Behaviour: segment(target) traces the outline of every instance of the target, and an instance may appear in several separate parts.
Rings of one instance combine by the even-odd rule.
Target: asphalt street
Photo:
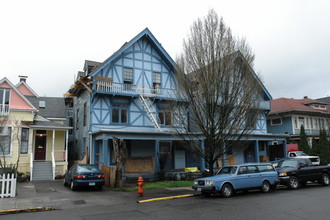
[[[46,187],[45,192],[37,192],[37,194],[50,195],[48,201],[53,201],[58,210],[50,211],[5,215],[1,216],[1,219],[80,219],[96,219],[100,220],[105,219],[278,219],[329,219],[330,213],[329,207],[330,201],[330,187],[319,186],[317,183],[297,190],[289,190],[281,186],[275,191],[265,194],[257,190],[246,193],[236,193],[233,197],[225,199],[220,196],[215,196],[209,197],[199,196],[169,200],[144,203],[136,203],[137,198],[135,192],[114,192],[106,190],[101,192],[85,190],[76,192],[72,192],[67,188],[57,185],[53,187],[57,192],[49,192],[50,188]],[[179,194],[184,194],[192,191],[183,187],[182,189],[175,189],[157,190],[146,192],[145,198]],[[114,198],[110,198],[111,194]]]

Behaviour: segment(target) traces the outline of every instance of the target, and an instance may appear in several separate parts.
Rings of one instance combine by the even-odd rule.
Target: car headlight
[[[287,173],[285,172],[281,172],[283,173],[279,173],[279,176],[287,176]]]
[[[195,180],[194,183],[194,185],[198,185],[198,181]]]
[[[206,180],[205,183],[206,186],[213,186],[214,185],[214,181],[208,180]]]

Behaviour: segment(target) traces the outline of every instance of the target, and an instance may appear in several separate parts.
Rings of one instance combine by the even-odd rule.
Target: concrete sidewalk
[[[190,187],[169,188],[165,189],[146,190],[143,197],[138,197],[136,192],[116,192],[105,186],[101,192],[93,189],[83,189],[76,191],[71,191],[68,187],[64,187],[61,180],[55,180],[53,181],[36,181],[32,182],[18,183],[17,187],[17,196],[14,198],[0,198],[0,210],[25,209],[29,209],[39,207],[51,207],[57,209],[83,208],[85,206],[90,206],[109,205],[120,204],[135,203],[139,200],[151,199],[155,198],[171,196],[176,196],[186,194],[190,194],[194,192]]]

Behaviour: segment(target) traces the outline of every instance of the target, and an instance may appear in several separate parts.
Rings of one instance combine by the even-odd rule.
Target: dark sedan
[[[64,186],[69,185],[70,185],[71,190],[75,190],[79,187],[94,187],[99,190],[102,190],[102,188],[104,184],[104,175],[100,170],[98,166],[99,165],[83,164],[75,164],[65,173],[64,182]]]

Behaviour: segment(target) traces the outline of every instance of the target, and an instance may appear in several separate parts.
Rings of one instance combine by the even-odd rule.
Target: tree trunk
[[[113,147],[116,163],[116,173],[115,188],[119,188],[122,187],[122,171],[123,161],[126,157],[126,151],[127,153],[126,146],[126,142],[123,140],[122,139],[118,141],[119,140],[115,137],[113,137]]]

